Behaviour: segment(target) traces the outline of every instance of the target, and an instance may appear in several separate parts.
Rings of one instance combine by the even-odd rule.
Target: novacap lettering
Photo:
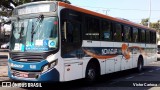
[[[20,65],[11,63],[11,67],[18,68],[23,68],[24,66],[25,65]]]
[[[117,49],[102,49],[102,55],[111,54],[116,54],[117,53]]]

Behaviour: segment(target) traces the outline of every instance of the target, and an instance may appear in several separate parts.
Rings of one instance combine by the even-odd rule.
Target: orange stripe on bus
[[[100,59],[106,59],[113,58],[119,55],[113,55],[107,56],[97,55],[89,51],[83,49],[84,52],[88,55],[95,58]]]

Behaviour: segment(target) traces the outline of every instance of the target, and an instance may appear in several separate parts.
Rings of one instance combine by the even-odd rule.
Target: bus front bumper
[[[59,74],[58,70],[56,68],[52,68],[42,73],[42,68],[47,64],[49,63],[45,60],[43,60],[40,62],[28,63],[24,62],[26,63],[22,62],[17,62],[10,59],[8,61],[9,66],[8,64],[8,74],[9,78],[13,80],[24,81],[28,81],[43,82],[53,81],[54,82],[59,82],[60,75]]]

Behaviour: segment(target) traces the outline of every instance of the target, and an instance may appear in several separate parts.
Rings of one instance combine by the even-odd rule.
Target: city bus
[[[11,24],[12,29],[11,32],[9,52],[8,61],[8,75],[10,79],[24,81],[49,81],[62,82],[75,80],[84,78],[88,81],[95,81],[98,76],[111,73],[134,68],[138,71],[142,71],[144,66],[152,62],[158,60],[156,55],[157,51],[156,38],[156,30],[135,23],[124,19],[116,18],[85,9],[69,4],[63,2],[55,1],[40,1],[38,2],[33,2],[18,6],[14,9],[13,14],[11,18],[12,23]]]

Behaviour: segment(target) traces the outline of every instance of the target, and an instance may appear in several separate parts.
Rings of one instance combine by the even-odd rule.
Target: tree
[[[31,2],[31,0],[2,0],[0,3],[0,9],[1,7],[0,14],[2,16],[7,17],[11,16],[11,14],[15,6],[16,7],[18,5],[22,5],[20,4]]]
[[[43,1],[48,1],[46,0],[1,0],[0,3],[0,9],[1,7],[0,14],[2,16],[10,16],[14,8],[15,7],[22,4],[30,2]],[[61,1],[66,3],[71,4],[68,0],[52,0],[53,1]],[[49,0],[47,0],[49,1],[51,1]]]
[[[158,22],[150,22],[150,28],[154,28],[153,29],[157,30],[157,31],[159,34],[160,36],[160,20],[156,21]],[[149,19],[147,17],[146,19],[142,19],[141,24],[145,26],[148,26],[148,21]],[[157,39],[159,42],[160,38]]]
[[[153,28],[159,31],[160,29],[160,20],[156,21],[158,22],[150,22],[150,28]],[[143,26],[148,26],[148,23],[149,19],[147,17],[146,19],[142,19],[140,24],[145,25]]]
[[[22,4],[30,2],[43,1],[48,1],[46,0],[4,0],[0,1],[0,19],[3,17],[10,17],[14,8],[15,7]],[[68,0],[52,0],[53,1],[61,1],[66,3],[71,4]],[[50,1],[51,1],[51,0],[47,0]]]
[[[147,19],[142,19],[140,24],[145,25],[143,26],[148,26],[148,24],[149,18],[145,18]]]
[[[30,2],[43,1],[48,1],[46,0],[1,0],[0,3],[0,37],[1,35],[1,26],[3,26],[5,22],[6,25],[7,23],[10,24],[11,23],[10,19],[9,21],[6,21],[2,18],[6,17],[10,17],[12,13],[13,9],[14,11],[14,7],[15,7],[22,4]],[[67,0],[52,0],[53,1],[62,1],[69,4],[71,3]],[[51,1],[51,0],[47,0],[50,1]],[[1,40],[1,36],[0,38]]]

